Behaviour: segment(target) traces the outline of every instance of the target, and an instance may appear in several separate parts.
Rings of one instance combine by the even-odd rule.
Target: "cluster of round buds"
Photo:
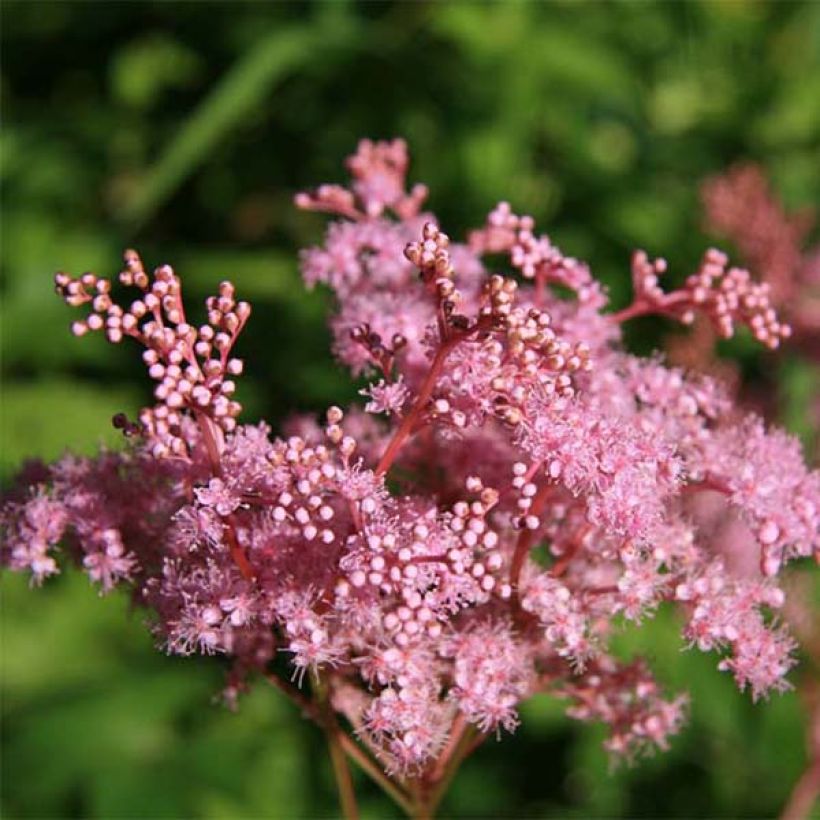
[[[788,213],[773,190],[769,180],[761,167],[754,164],[741,164],[731,167],[725,172],[706,180],[701,189],[701,197],[706,212],[707,226],[710,231],[731,239],[751,268],[771,284],[773,301],[780,306],[798,297],[802,268],[806,261],[801,249],[815,219],[809,210]]]
[[[503,565],[498,534],[487,525],[487,516],[498,500],[497,490],[483,487],[479,478],[472,477],[467,480],[468,489],[479,497],[472,502],[460,501],[439,521],[419,520],[409,529],[368,533],[365,537],[366,553],[335,586],[336,596],[343,598],[369,591],[382,597],[393,596],[396,605],[387,610],[382,623],[386,632],[398,646],[405,646],[421,636],[438,637],[442,634],[443,624],[457,611],[463,607],[487,601],[493,594],[505,599],[512,593],[509,585],[501,582],[500,571]],[[435,551],[431,553],[431,544],[436,544]]]
[[[516,309],[507,315],[507,349],[513,357],[523,359],[525,365],[536,366],[541,358],[541,366],[552,372],[574,373],[580,370],[589,371],[592,367],[589,347],[584,342],[573,345],[557,337],[551,326],[551,319],[548,313],[535,308],[527,310]]]
[[[455,272],[452,265],[448,248],[450,240],[434,223],[428,222],[423,227],[421,241],[410,243],[405,247],[404,256],[419,269],[421,278],[428,290],[435,296],[441,310],[440,329],[446,338],[452,330],[464,332],[474,329],[467,316],[455,313],[456,307],[462,298],[454,283]]]
[[[637,251],[632,258],[632,276],[636,304],[677,318],[685,324],[692,324],[698,309],[706,315],[722,337],[729,338],[733,335],[736,322],[747,325],[757,340],[773,349],[792,334],[790,326],[779,321],[777,314],[770,301],[770,289],[768,283],[756,283],[747,270],[734,267],[727,269],[728,257],[714,248],[705,253],[698,270],[687,278],[684,288],[665,294],[659,284],[659,277],[666,271],[666,262],[662,259],[650,261],[644,251]]]
[[[360,141],[356,153],[348,157],[346,164],[353,177],[352,191],[338,185],[321,185],[314,193],[300,192],[294,199],[296,206],[303,209],[326,212],[357,220],[380,217],[388,207],[401,219],[410,219],[416,216],[428,194],[427,186],[420,184],[414,185],[410,192],[406,192],[406,175],[409,164],[409,157],[406,144],[402,139],[375,142],[366,139]]]
[[[562,255],[551,243],[547,235],[537,236],[533,233],[533,220],[529,217],[523,217],[521,221],[522,225],[518,232],[515,243],[510,252],[510,260],[513,266],[520,270],[525,278],[532,279],[547,267],[559,265],[563,259]]]
[[[357,441],[351,436],[345,435],[341,423],[344,417],[343,411],[337,406],[331,406],[326,412],[327,425],[324,430],[325,436],[338,452],[344,464],[348,465],[357,448]],[[327,448],[320,447],[315,450],[323,456]]]
[[[123,309],[114,303],[110,296],[111,284],[108,279],[100,278],[91,273],[85,273],[78,279],[61,272],[55,275],[55,289],[68,305],[74,307],[90,304],[93,312],[85,319],[73,322],[71,326],[72,333],[76,336],[83,336],[90,330],[104,330],[109,341],[116,343],[122,339],[121,320]]]
[[[686,286],[690,293],[694,304],[702,307],[724,338],[730,338],[734,332],[734,323],[738,322],[748,326],[757,340],[771,349],[777,348],[782,340],[792,335],[790,325],[780,322],[770,300],[770,286],[766,283],[755,282],[747,270],[735,267],[726,269],[728,261],[726,255],[715,249],[710,249],[706,253],[697,272],[686,279]]]
[[[358,145],[357,152],[346,160],[346,165],[354,179],[353,188],[364,206],[368,216],[378,216],[389,206],[401,219],[409,219],[417,215],[428,194],[427,185],[415,184],[409,194],[405,191],[407,170],[409,166],[409,155],[406,142],[401,138],[390,141],[372,141],[364,138]]]
[[[341,186],[332,184],[326,184],[318,187],[313,193],[301,192],[294,197],[294,203],[299,209],[317,211],[340,215],[353,219],[361,219],[363,215],[356,208],[354,194]]]
[[[484,293],[487,304],[480,310],[480,316],[486,320],[489,319],[493,329],[506,329],[508,350],[514,356],[520,356],[527,350],[537,351],[551,357],[555,356],[560,352],[566,353],[566,346],[560,342],[551,326],[551,318],[548,312],[535,308],[524,309],[516,307],[515,303],[518,286],[515,280],[496,275],[490,277],[484,287]],[[581,346],[570,370],[589,369],[588,361],[589,351],[585,346]],[[551,368],[557,370],[564,369],[564,362],[558,359],[549,362]]]
[[[467,488],[478,495],[478,499],[471,502],[460,501],[454,504],[448,524],[451,531],[458,535],[460,543],[449,550],[447,556],[451,570],[457,575],[468,574],[477,580],[482,590],[486,593],[494,592],[504,599],[509,597],[511,591],[507,583],[499,583],[499,572],[503,564],[503,557],[498,549],[499,538],[496,532],[489,528],[486,520],[489,513],[498,502],[499,494],[494,488],[484,487],[478,477],[472,476],[467,479]]]
[[[183,411],[188,410],[209,418],[224,432],[233,431],[241,406],[232,397],[236,386],[232,378],[242,373],[242,360],[229,355],[250,314],[250,304],[235,301],[233,285],[226,281],[220,285],[218,295],[207,299],[208,322],[197,328],[186,321],[180,280],[169,265],[160,266],[149,277],[135,251],[130,250],[125,253],[125,268],[119,275],[120,284],[140,289],[142,295],[125,308],[113,301],[109,281],[87,273],[77,280],[61,272],[55,278],[58,291],[70,306],[90,304],[92,311],[88,317],[71,325],[75,336],[102,329],[110,342],[117,343],[126,337],[134,338],[146,348],[142,356],[150,375],[158,384],[153,391],[158,405],[142,410],[139,417],[142,432],[152,440],[154,456],[187,455],[188,447],[181,431]],[[133,426],[119,424],[127,432],[134,432]]]
[[[409,243],[404,250],[405,257],[418,268],[422,279],[430,292],[434,293],[446,313],[450,315],[461,297],[454,284],[455,273],[452,265],[448,248],[450,241],[448,235],[442,232],[435,223],[429,222],[422,227],[422,241]]]
[[[327,409],[326,416],[327,424],[324,431],[327,438],[332,444],[338,444],[344,439],[344,433],[341,426],[344,416],[342,409],[334,405]]]
[[[335,592],[340,599],[369,590],[380,596],[392,596],[395,602],[392,607],[385,606],[382,622],[385,631],[398,646],[404,646],[425,635],[434,638],[441,636],[443,614],[436,588],[425,589],[432,573],[439,574],[444,557],[438,565],[430,563],[425,553],[424,541],[431,535],[428,523],[419,522],[411,530],[409,544],[406,537],[399,538],[395,533],[370,534],[366,537],[367,551],[367,562],[359,565],[344,578],[337,582]],[[422,583],[421,578],[429,579]]]
[[[518,285],[514,279],[495,274],[490,277],[484,286],[484,293],[487,303],[481,310],[481,316],[490,319],[493,325],[498,328],[506,327],[508,317],[514,307]]]
[[[592,366],[589,347],[583,343],[572,344],[559,338],[552,328],[549,314],[536,308],[525,310],[514,305],[516,282],[497,275],[490,278],[485,288],[489,305],[482,308],[482,315],[489,318],[494,328],[504,330],[504,343],[494,341],[496,351],[487,350],[499,364],[499,373],[494,376],[491,382],[497,414],[506,423],[514,425],[523,419],[520,408],[528,397],[534,385],[550,394],[570,398],[574,393],[572,375],[579,371],[589,371]]]
[[[668,297],[659,285],[659,278],[667,269],[667,261],[661,257],[651,261],[647,254],[641,250],[633,252],[631,263],[631,274],[634,297],[636,301],[644,301],[653,305],[661,305]],[[681,314],[679,318],[686,324],[690,324],[694,319],[694,313],[688,310]]]
[[[350,332],[351,339],[363,347],[368,353],[373,362],[386,377],[390,375],[397,355],[407,344],[407,339],[401,334],[394,334],[389,344],[385,344],[380,334],[373,332],[369,324],[363,323],[353,328]]]
[[[438,286],[441,279],[452,280],[454,273],[448,249],[450,241],[448,235],[442,232],[435,223],[426,222],[422,230],[422,241],[409,243],[405,248],[404,253],[407,259],[418,268],[425,283],[432,283]]]
[[[489,214],[484,228],[471,232],[469,242],[471,249],[479,253],[499,253],[511,251],[517,240],[519,231],[523,230],[531,232],[534,227],[534,220],[528,216],[520,217],[513,212],[508,202],[502,201]]]
[[[516,504],[518,511],[518,516],[513,519],[513,525],[520,529],[537,530],[541,523],[537,515],[531,512],[533,500],[537,493],[537,486],[532,480],[534,471],[533,467],[528,467],[524,462],[515,462],[512,468],[513,475],[512,486],[519,494]]]
[[[277,524],[287,523],[299,529],[302,537],[308,542],[317,539],[326,544],[332,544],[336,537],[330,522],[334,519],[335,511],[326,501],[327,495],[337,489],[337,467],[333,464],[332,451],[323,445],[311,447],[300,437],[294,436],[278,445],[271,458],[278,465],[285,465],[291,470],[292,480],[287,487],[279,492],[272,506],[271,515]]]
[[[528,466],[522,461],[516,461],[512,468],[513,473],[512,488],[519,494],[515,503],[519,513],[512,520],[513,526],[517,529],[537,530],[541,525],[541,520],[535,513],[533,509],[533,501],[538,491],[538,487],[532,480],[540,465],[538,463]],[[557,474],[553,475],[547,471],[551,478],[555,478]]]
[[[531,216],[519,216],[512,212],[509,203],[503,201],[489,215],[484,229],[472,233],[470,237],[470,248],[479,253],[509,253],[510,262],[527,279],[538,279],[540,284],[554,283],[571,288],[581,303],[599,301],[602,296],[600,284],[595,281],[586,265],[571,257],[565,257],[546,235],[536,236],[534,232],[535,223]]]

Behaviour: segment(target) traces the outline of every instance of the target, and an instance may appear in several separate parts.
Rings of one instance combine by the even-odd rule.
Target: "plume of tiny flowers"
[[[727,334],[744,325],[771,348],[789,335],[761,288],[714,250],[682,290],[665,295],[656,284],[663,265],[637,253],[633,260],[637,302],[628,310],[610,314],[605,291],[586,264],[564,254],[503,202],[464,245],[450,241],[432,215],[419,213],[427,188],[406,186],[406,144],[363,141],[349,162],[351,188],[330,185],[297,197],[298,206],[336,215],[323,244],[302,253],[303,278],[335,292],[334,351],[355,375],[368,374],[365,409],[329,407],[322,420],[296,418],[279,438],[263,423],[239,423],[233,378],[243,367],[232,351],[251,311],[226,281],[208,302],[206,324],[187,323],[180,277],[166,264],[149,274],[131,250],[118,283],[139,290],[131,304],[115,300],[116,286],[93,275],[56,277],[59,292],[71,306],[91,308],[73,332],[102,331],[113,344],[132,336],[142,347],[157,402],[135,421],[115,417],[128,439],[125,449],[88,459],[70,457],[21,477],[21,488],[2,507],[3,561],[38,582],[59,571],[61,552],[76,561],[103,592],[123,583],[150,615],[157,642],[171,654],[224,654],[234,661],[226,694],[231,703],[253,679],[269,680],[323,727],[338,758],[351,755],[407,810],[429,815],[455,768],[486,737],[516,728],[520,701],[542,691],[570,700],[569,715],[609,725],[608,751],[626,757],[667,745],[684,720],[686,697],[665,694],[641,658],[617,663],[608,652],[615,625],[641,623],[665,603],[683,611],[682,645],[719,653],[718,665],[756,698],[785,688],[796,646],[775,617],[785,598],[776,581],[783,564],[820,554],[820,477],[806,467],[794,440],[737,411],[718,383],[623,351],[619,323],[651,311],[683,319],[700,309]],[[730,561],[715,536],[714,515],[733,516],[738,525]],[[486,268],[484,254],[507,254],[513,277]]]

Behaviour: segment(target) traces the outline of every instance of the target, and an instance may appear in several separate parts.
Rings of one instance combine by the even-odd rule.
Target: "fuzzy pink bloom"
[[[667,744],[684,719],[685,696],[665,697],[640,659],[620,665],[607,654],[614,621],[642,622],[666,601],[685,612],[682,643],[720,654],[719,664],[756,698],[784,689],[796,646],[772,615],[784,601],[776,577],[784,562],[820,553],[820,477],[806,468],[794,440],[740,415],[718,383],[622,351],[619,322],[652,311],[684,320],[700,309],[727,335],[742,324],[769,347],[789,336],[761,287],[714,250],[681,290],[666,294],[657,285],[663,265],[638,254],[632,259],[637,301],[623,312],[607,313],[607,295],[586,264],[566,255],[503,202],[466,244],[455,243],[420,209],[427,189],[404,183],[409,160],[404,142],[362,142],[350,161],[351,189],[330,185],[297,197],[298,205],[339,215],[321,245],[301,255],[305,282],[330,286],[337,302],[331,321],[335,353],[356,374],[368,374],[364,409],[330,407],[323,420],[294,418],[281,438],[263,424],[240,424],[233,392],[243,366],[231,351],[251,311],[226,281],[207,303],[207,322],[198,327],[186,323],[181,279],[166,265],[149,274],[131,250],[119,283],[137,289],[137,298],[118,302],[107,279],[58,275],[58,288],[68,304],[92,309],[74,331],[101,330],[114,344],[130,336],[141,345],[157,402],[135,421],[115,419],[130,440],[125,450],[88,459],[67,458],[23,479],[23,491],[3,505],[4,562],[39,581],[58,571],[58,552],[74,558],[103,592],[122,582],[151,614],[156,638],[169,653],[228,654],[234,662],[227,693],[231,703],[254,672],[275,680],[270,663],[282,652],[290,658],[292,680],[312,695],[307,710],[334,707],[344,715],[360,744],[392,773],[436,780],[470,726],[479,736],[517,726],[520,701],[543,690],[568,698],[572,717],[609,724],[608,750],[626,756]],[[731,551],[721,546],[709,504],[740,527]],[[504,253],[522,280],[485,270],[485,253]]]

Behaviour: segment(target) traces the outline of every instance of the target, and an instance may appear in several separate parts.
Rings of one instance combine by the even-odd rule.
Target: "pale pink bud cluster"
[[[817,335],[820,323],[820,247],[805,245],[816,216],[810,209],[789,213],[776,195],[763,169],[755,164],[741,164],[707,180],[701,190],[707,226],[710,230],[731,240],[737,247],[745,262],[756,275],[770,286],[770,299],[779,310],[784,311],[790,324],[803,343],[816,352]]]
[[[636,305],[641,305],[644,312],[656,312],[674,317],[686,324],[693,323],[697,311],[706,315],[723,338],[733,337],[736,323],[748,326],[756,339],[771,349],[777,348],[782,340],[791,337],[790,325],[781,322],[769,298],[769,284],[755,282],[747,270],[735,267],[727,268],[728,256],[712,248],[705,253],[698,270],[687,278],[683,288],[667,294],[659,286],[659,276],[666,271],[666,262],[662,258],[651,262],[643,251],[637,251],[632,258],[632,277]]]
[[[587,265],[571,257],[564,256],[558,248],[554,246],[547,235],[535,235],[535,220],[530,216],[519,216],[513,213],[509,203],[501,201],[488,216],[486,225],[483,229],[471,232],[469,239],[470,248],[477,253],[508,253],[512,266],[519,270],[525,279],[536,280],[538,288],[537,296],[541,296],[544,283],[556,284],[571,288],[575,293],[580,303],[602,307],[606,300],[600,285],[592,276]]]
[[[149,277],[135,251],[130,250],[125,253],[126,268],[119,275],[120,284],[138,289],[142,293],[125,309],[111,297],[111,282],[88,273],[77,279],[60,272],[55,278],[57,290],[69,305],[76,307],[88,304],[92,311],[88,317],[72,324],[72,332],[79,337],[89,331],[104,331],[109,342],[118,343],[126,337],[133,338],[144,346],[143,360],[152,379],[158,383],[153,392],[158,404],[141,411],[139,418],[141,431],[152,440],[154,455],[185,455],[188,446],[181,431],[184,412],[208,416],[223,433],[234,429],[242,406],[232,398],[236,387],[233,378],[243,371],[243,361],[231,356],[232,349],[251,312],[248,302],[236,302],[233,284],[222,282],[218,295],[207,299],[207,322],[198,327],[187,322],[179,278],[168,264],[160,267]]]
[[[406,142],[400,138],[389,142],[375,142],[365,139],[360,141],[357,152],[348,159],[346,164],[353,177],[352,190],[336,185],[321,185],[313,194],[302,192],[295,197],[296,206],[308,210],[324,211],[355,219],[380,217],[386,209],[391,209],[400,219],[410,219],[417,215],[427,196],[427,186],[415,184],[410,191],[406,192],[406,176],[409,165],[409,157]]]

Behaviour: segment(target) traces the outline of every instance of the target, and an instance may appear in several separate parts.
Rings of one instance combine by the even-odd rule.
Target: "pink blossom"
[[[231,352],[251,312],[228,281],[206,303],[207,323],[188,325],[180,277],[166,265],[149,274],[132,250],[118,281],[137,295],[118,301],[108,279],[57,275],[58,290],[68,304],[91,310],[73,331],[102,331],[113,344],[129,336],[141,345],[156,401],[135,420],[114,419],[128,440],[124,449],[87,458],[67,456],[48,468],[22,474],[22,487],[2,507],[3,562],[39,581],[58,571],[57,556],[73,559],[104,592],[121,583],[150,614],[157,641],[172,654],[225,654],[232,659],[229,699],[255,678],[271,679],[327,730],[335,731],[327,710],[338,709],[352,729],[351,744],[384,767],[399,790],[407,774],[434,785],[466,738],[516,728],[520,702],[539,691],[566,697],[571,717],[607,723],[611,753],[628,756],[667,744],[685,719],[686,696],[665,696],[640,658],[619,664],[608,654],[614,623],[649,620],[664,601],[683,610],[682,644],[719,654],[718,664],[756,699],[786,688],[796,646],[775,617],[784,599],[776,578],[785,562],[820,555],[820,475],[807,468],[795,440],[737,411],[725,390],[713,380],[624,352],[619,323],[650,311],[685,320],[700,309],[727,335],[740,323],[771,348],[789,336],[763,288],[713,250],[681,290],[665,293],[657,281],[665,266],[639,253],[632,259],[637,301],[623,312],[607,313],[607,295],[586,264],[564,253],[503,202],[465,245],[451,241],[432,216],[420,214],[426,188],[408,185],[406,144],[363,141],[350,161],[351,188],[331,184],[297,198],[298,205],[343,217],[301,258],[305,282],[330,286],[336,299],[331,324],[335,354],[356,374],[368,373],[365,409],[330,407],[322,420],[295,417],[278,437],[265,424],[240,423],[234,392],[243,365]],[[486,270],[483,255],[503,253],[522,280]],[[736,523],[731,545],[720,539],[719,517]],[[283,656],[291,668],[279,678],[270,663]]]

